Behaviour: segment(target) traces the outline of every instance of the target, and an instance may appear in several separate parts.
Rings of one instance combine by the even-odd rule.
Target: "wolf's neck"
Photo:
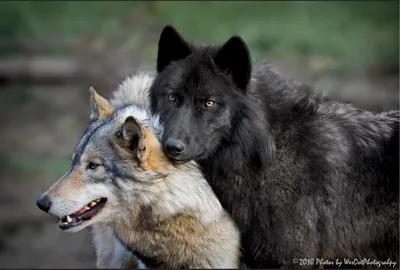
[[[169,220],[175,216],[182,214],[192,216],[200,223],[207,226],[222,217],[223,208],[209,185],[201,173],[197,164],[193,162],[183,164],[176,165],[176,171],[156,183],[153,183],[141,191],[142,195],[136,198],[136,202],[132,202],[132,205],[125,205],[129,212],[120,214],[121,224],[126,224],[127,226],[142,227],[151,227],[155,224]]]
[[[190,162],[185,164],[177,165],[179,172],[170,177],[167,177],[166,182],[170,187],[168,192],[164,193],[163,200],[159,203],[165,206],[169,213],[178,213],[183,211],[188,212],[192,215],[194,215],[199,222],[206,226],[214,222],[220,218],[223,211],[222,206],[202,174],[197,164],[193,162]]]
[[[223,209],[219,201],[216,197],[211,188],[205,180],[194,162],[190,162],[182,165],[177,165],[177,172],[163,180],[159,182],[157,187],[149,187],[149,193],[145,195],[147,202],[145,205],[143,200],[132,207],[132,210],[121,214],[118,221],[111,223],[111,227],[126,246],[141,252],[146,256],[151,253],[148,249],[156,250],[160,250],[167,253],[160,257],[166,259],[168,254],[178,252],[175,250],[167,250],[161,248],[170,245],[174,238],[183,234],[190,236],[193,232],[200,233],[223,218]],[[142,206],[136,206],[142,204]]]

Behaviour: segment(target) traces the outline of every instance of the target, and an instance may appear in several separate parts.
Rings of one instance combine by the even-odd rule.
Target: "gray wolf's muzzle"
[[[47,213],[50,210],[52,203],[49,197],[45,195],[42,194],[37,200],[36,203],[39,208],[43,211]]]

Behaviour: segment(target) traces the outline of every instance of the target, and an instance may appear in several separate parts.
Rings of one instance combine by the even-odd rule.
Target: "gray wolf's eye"
[[[121,139],[123,136],[121,135],[123,135],[121,130],[118,130],[116,133],[116,137]]]
[[[99,165],[100,164],[96,164],[92,162],[90,162],[87,167],[87,168],[91,170],[95,170]]]
[[[172,94],[171,93],[168,97],[168,100],[171,102],[176,102],[176,96]]]

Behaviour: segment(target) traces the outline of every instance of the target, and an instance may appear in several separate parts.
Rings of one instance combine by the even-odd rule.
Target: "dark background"
[[[315,2],[92,2],[7,1],[0,3],[0,155],[0,267],[63,268],[94,267],[94,252],[89,229],[75,234],[59,232],[55,220],[41,212],[35,205],[36,198],[66,172],[72,152],[88,121],[89,112],[88,87],[92,85],[102,94],[107,96],[125,76],[140,70],[154,72],[158,37],[165,24],[173,24],[187,39],[205,42],[223,42],[235,34],[242,36],[249,45],[254,61],[269,60],[282,74],[310,83],[333,98],[353,103],[362,108],[377,111],[399,108],[399,56],[398,1]]]

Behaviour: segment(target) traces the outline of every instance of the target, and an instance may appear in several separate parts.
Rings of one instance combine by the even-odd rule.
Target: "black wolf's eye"
[[[207,108],[212,108],[215,104],[215,102],[211,100],[209,100],[203,105]]]
[[[91,170],[95,170],[99,165],[92,162],[90,162],[87,167],[87,168]]]
[[[176,101],[176,96],[172,94],[171,93],[168,97],[169,101],[174,102]]]

